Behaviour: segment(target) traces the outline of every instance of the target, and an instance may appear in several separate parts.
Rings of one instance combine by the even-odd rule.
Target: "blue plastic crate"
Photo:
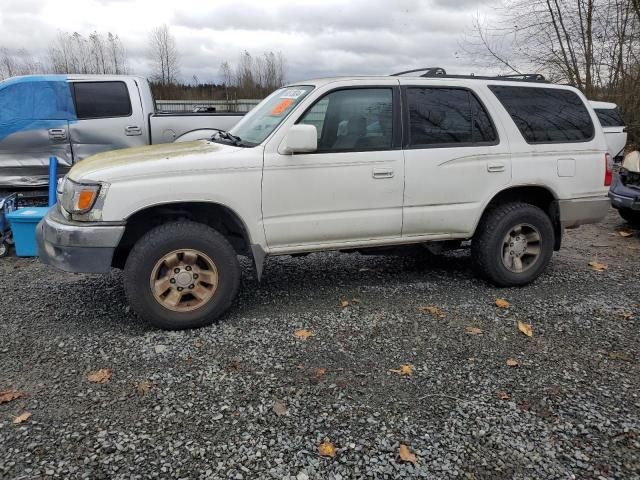
[[[19,209],[6,215],[13,233],[13,238],[15,243],[16,255],[22,257],[30,257],[37,256],[36,229],[37,225],[47,213],[50,207],[29,207]]]

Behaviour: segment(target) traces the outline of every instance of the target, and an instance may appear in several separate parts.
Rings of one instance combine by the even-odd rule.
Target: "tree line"
[[[610,101],[619,105],[634,141],[640,140],[640,0],[579,0],[570,2],[561,0],[505,0],[492,21],[488,22],[479,17],[474,20],[474,32],[465,39],[463,46],[465,50],[477,63],[487,67],[493,66],[508,74],[543,73],[553,82],[570,84],[580,89],[589,99]]]

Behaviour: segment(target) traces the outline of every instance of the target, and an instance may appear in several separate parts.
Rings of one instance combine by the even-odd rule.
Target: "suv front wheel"
[[[481,275],[495,285],[501,287],[524,286],[538,278],[552,258],[554,246],[554,232],[553,225],[549,217],[542,209],[528,203],[514,202],[498,206],[486,212],[472,241],[472,257],[475,267]]]
[[[124,272],[125,293],[132,308],[138,315],[156,327],[171,330],[197,328],[211,324],[228,309],[238,290],[241,273],[236,253],[225,237],[207,225],[189,221],[176,221],[156,227],[147,233],[135,244],[126,261]]]

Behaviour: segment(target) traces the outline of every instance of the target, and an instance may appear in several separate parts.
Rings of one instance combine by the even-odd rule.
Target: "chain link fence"
[[[228,101],[224,100],[156,100],[156,104],[158,112],[179,113],[225,113],[229,112],[236,113],[247,113],[262,100],[257,99],[241,99],[237,100],[232,100]]]

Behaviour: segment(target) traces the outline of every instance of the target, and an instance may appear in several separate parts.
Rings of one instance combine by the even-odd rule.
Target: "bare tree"
[[[114,74],[122,74],[127,72],[127,61],[125,51],[118,37],[109,32],[106,36],[95,31],[87,38],[76,32],[72,34],[65,32],[60,32],[50,48],[48,53],[51,70],[56,73]]]
[[[175,39],[169,30],[168,26],[165,24],[153,29],[150,35],[149,42],[149,55],[153,65],[153,79],[162,85],[168,85],[177,83],[179,75],[179,57]]]

